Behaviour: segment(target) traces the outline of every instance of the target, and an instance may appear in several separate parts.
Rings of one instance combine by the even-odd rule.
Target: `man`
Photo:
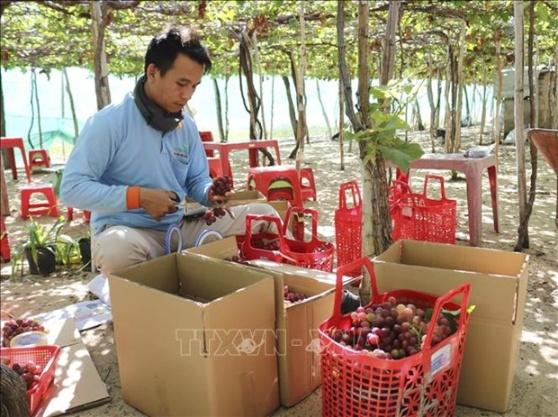
[[[177,209],[177,199],[182,202],[187,196],[208,207],[224,202],[212,194],[207,159],[194,121],[181,111],[193,95],[204,74],[210,70],[211,64],[207,51],[193,32],[182,28],[172,28],[150,41],[145,58],[144,75],[138,82],[132,94],[127,95],[121,103],[105,107],[89,119],[83,129],[65,168],[60,190],[61,200],[68,206],[92,211],[92,261],[103,273],[163,255],[166,232],[170,227],[179,223],[183,213]],[[247,213],[276,215],[275,209],[266,204],[252,204],[233,208],[231,213],[220,218],[210,227],[225,236],[245,233],[245,218]],[[183,224],[181,230],[184,247],[194,246],[197,236],[209,226],[201,219]],[[268,227],[262,222],[255,222],[255,228]]]

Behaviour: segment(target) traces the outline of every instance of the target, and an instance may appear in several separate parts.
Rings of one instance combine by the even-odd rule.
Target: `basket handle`
[[[426,198],[428,196],[427,192],[429,179],[432,180],[438,180],[440,183],[440,188],[441,196],[440,200],[446,200],[445,187],[444,179],[442,176],[434,175],[430,175],[430,174],[425,176],[424,187],[423,193]]]
[[[426,337],[423,348],[424,356],[424,363],[425,375],[430,373],[431,362],[432,340],[435,327],[442,312],[442,307],[447,303],[453,300],[457,295],[463,295],[460,304],[460,314],[458,326],[460,330],[465,324],[468,303],[470,292],[470,284],[466,283],[456,288],[437,298],[434,307],[433,312],[427,331]]]
[[[361,194],[358,185],[356,181],[350,181],[341,184],[339,188],[339,209],[346,209],[348,208],[346,191],[351,191],[353,202],[353,207],[356,208],[360,207],[362,204]]]
[[[318,216],[319,214],[317,210],[309,208],[305,208],[301,207],[292,206],[288,208],[286,215],[285,222],[283,226],[283,236],[285,236],[288,230],[289,224],[291,220],[293,213],[305,215],[310,215],[312,219],[311,234],[312,237],[311,242],[318,240],[317,232],[318,226]]]
[[[341,308],[343,292],[343,277],[345,274],[349,274],[358,268],[365,267],[370,277],[371,285],[371,300],[375,296],[379,294],[373,265],[368,257],[363,257],[346,264],[338,267],[336,271],[336,286],[334,303],[332,315],[332,320],[337,321],[341,319]]]
[[[245,239],[243,245],[252,248],[251,237],[252,239],[252,221],[266,221],[270,223],[275,223],[278,231],[278,236],[280,245],[282,241],[283,225],[281,220],[279,217],[268,215],[262,215],[246,214],[246,224]],[[271,252],[276,252],[274,251],[268,251]]]
[[[394,180],[392,187],[400,186],[404,192],[395,200],[390,208],[390,214],[392,215],[399,209],[403,207],[401,201],[404,197],[410,199],[413,212],[417,204],[418,195],[413,193],[408,183],[404,182],[400,180]]]

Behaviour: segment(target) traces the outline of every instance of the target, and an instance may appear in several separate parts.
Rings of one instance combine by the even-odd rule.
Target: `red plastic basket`
[[[317,235],[318,221],[318,211],[313,209],[298,207],[290,207],[287,211],[284,227],[284,231],[289,230],[289,224],[294,213],[301,219],[306,215],[311,216],[311,237],[309,241],[302,239],[291,239],[287,237],[285,232],[280,242],[282,255],[285,263],[291,264],[307,268],[331,272],[333,268],[333,259],[335,247],[332,243],[320,240]]]
[[[53,345],[45,345],[41,346],[8,348],[0,348],[0,357],[9,359],[12,364],[17,363],[23,366],[29,361],[32,361],[43,368],[39,382],[27,391],[30,416],[36,411],[42,400],[49,386],[53,379],[56,366],[56,359],[60,350],[59,346]]]
[[[361,258],[362,248],[362,203],[360,190],[356,181],[349,181],[351,182],[342,183],[339,188],[339,206],[335,213],[335,229],[337,257],[337,267],[341,266]],[[347,200],[347,191],[352,197],[352,206],[350,207]],[[359,272],[354,274],[358,275],[360,271]]]
[[[261,248],[254,246],[256,241],[277,241],[280,249],[280,242],[282,238],[283,226],[281,219],[278,217],[266,215],[256,215],[248,214],[246,217],[246,233],[244,237],[237,236],[237,242],[241,253],[241,257],[247,260],[264,259],[281,263],[283,260],[280,250],[272,250]],[[254,234],[252,232],[252,225],[253,221],[265,221],[275,224],[279,233],[265,232]]]
[[[397,187],[406,188],[406,192],[399,194],[395,200],[391,202],[390,207],[393,225],[392,240],[408,239],[455,244],[456,216],[456,201],[447,199],[445,193],[444,180],[442,176],[428,175],[425,178],[423,194],[412,193],[408,185],[399,181],[395,182]],[[441,199],[434,199],[428,198],[428,179],[440,180]]]
[[[400,290],[379,294],[372,264],[369,259],[363,258],[337,269],[337,280],[333,315],[320,326],[321,364],[323,417],[413,417],[417,416],[432,417],[452,417],[455,413],[457,391],[468,322],[467,304],[471,285],[465,284],[439,297],[410,290]],[[434,306],[430,323],[437,323],[443,308],[460,309],[460,316],[456,332],[432,347],[432,339],[435,326],[429,324],[423,349],[414,355],[399,359],[380,359],[370,355],[364,351],[357,351],[334,341],[328,334],[327,330],[333,327],[344,329],[351,327],[351,314],[342,316],[340,310],[342,295],[342,276],[350,271],[364,266],[370,275],[373,296],[371,304],[385,302],[389,296],[393,296],[400,300],[405,299],[420,307]],[[462,296],[459,305],[450,302],[457,296]]]

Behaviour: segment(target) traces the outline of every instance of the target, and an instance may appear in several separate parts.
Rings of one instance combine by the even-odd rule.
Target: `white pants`
[[[92,261],[96,269],[106,273],[164,255],[165,253],[164,244],[166,231],[136,228],[115,225],[108,227],[102,232],[92,238]],[[215,230],[225,237],[236,235],[245,235],[245,222],[247,214],[257,214],[279,216],[273,207],[267,204],[255,203],[246,205],[233,207],[229,209],[234,213],[234,219],[227,214],[223,217],[217,218],[216,222],[209,226],[200,218],[183,224],[181,231],[183,249],[194,247],[199,234],[208,229]],[[252,231],[256,233],[269,229],[276,233],[275,225],[260,221],[252,222]],[[175,236],[172,242],[171,249],[176,250],[178,238]]]

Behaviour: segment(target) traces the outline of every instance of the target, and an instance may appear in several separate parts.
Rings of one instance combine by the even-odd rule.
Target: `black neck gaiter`
[[[138,81],[134,90],[134,100],[140,112],[148,124],[155,129],[165,133],[176,128],[183,119],[182,112],[170,113],[166,111],[158,105],[146,95],[144,87],[146,80],[145,74]]]

